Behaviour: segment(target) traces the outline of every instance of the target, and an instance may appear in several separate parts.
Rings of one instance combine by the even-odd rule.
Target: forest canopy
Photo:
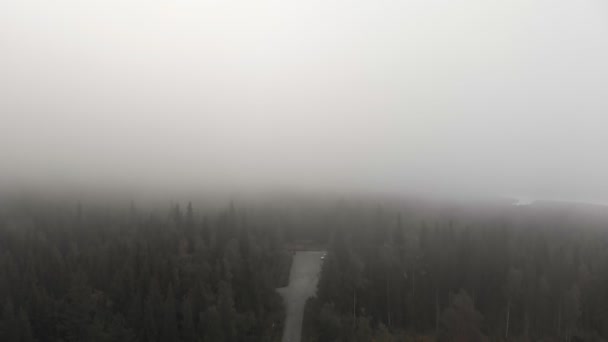
[[[516,207],[508,203],[462,203],[415,200],[329,199],[246,201],[226,204],[223,209],[200,209],[190,203],[172,203],[163,208],[91,205],[84,202],[5,201],[0,212],[0,341],[280,341],[283,327],[284,305],[276,289],[286,285],[294,246],[307,244],[327,250],[320,277],[317,294],[306,306],[303,341],[398,341],[419,338],[442,341],[531,340],[545,339],[599,341],[608,337],[608,216],[603,207],[538,202],[529,206]]]

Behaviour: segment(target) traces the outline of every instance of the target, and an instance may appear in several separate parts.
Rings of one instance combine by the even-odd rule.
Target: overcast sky
[[[418,191],[477,192],[608,200],[608,3],[602,0],[191,0],[1,0],[0,5],[0,181],[5,184],[94,184],[142,187],[344,189],[399,192]]]

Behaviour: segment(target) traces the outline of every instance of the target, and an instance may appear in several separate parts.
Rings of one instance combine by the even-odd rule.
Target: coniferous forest
[[[308,300],[305,313],[303,341],[602,341],[608,339],[608,215],[603,207],[546,203],[517,207],[505,203],[465,205],[416,201],[335,200],[227,204],[221,209],[200,209],[188,203],[167,205],[163,208],[139,208],[135,203],[124,207],[27,201],[4,203],[0,212],[0,341],[281,341],[285,311],[282,300],[275,289],[286,285],[294,245],[326,249],[316,296]]]
[[[263,226],[247,222],[247,218],[232,207],[210,216],[196,215],[192,207],[181,208],[176,205],[162,212],[141,211],[133,207],[122,210],[89,210],[83,205],[68,209],[22,206],[4,211],[0,224],[0,298],[2,302],[0,341],[273,341],[280,339],[283,315],[281,300],[274,289],[286,280],[290,258],[281,247],[280,235],[275,226]]]
[[[605,341],[608,337],[608,224],[606,208],[567,205],[555,203],[539,203],[532,206],[495,208],[484,206],[462,210],[450,208],[437,211],[415,208],[390,211],[380,207],[368,209],[345,207],[329,241],[329,253],[323,267],[317,298],[311,299],[307,311],[307,341],[479,341]]]
[[[0,0],[0,342],[608,342],[608,0]]]

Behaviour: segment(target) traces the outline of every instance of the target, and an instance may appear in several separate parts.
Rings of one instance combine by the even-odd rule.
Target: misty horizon
[[[608,198],[607,126],[608,100],[608,9],[603,1],[529,1],[489,2],[474,0],[320,2],[240,1],[54,1],[5,1],[0,16],[0,189],[79,189],[83,191],[181,192],[222,193],[284,191],[434,194],[457,196],[501,196],[607,202]]]

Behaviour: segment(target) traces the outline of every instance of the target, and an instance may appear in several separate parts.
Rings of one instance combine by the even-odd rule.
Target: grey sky
[[[185,187],[347,189],[385,191],[465,191],[539,196],[608,199],[608,4],[601,0],[355,0],[351,1],[321,0],[172,0],[3,0],[0,6],[0,181],[6,184],[86,184],[151,187]]]

